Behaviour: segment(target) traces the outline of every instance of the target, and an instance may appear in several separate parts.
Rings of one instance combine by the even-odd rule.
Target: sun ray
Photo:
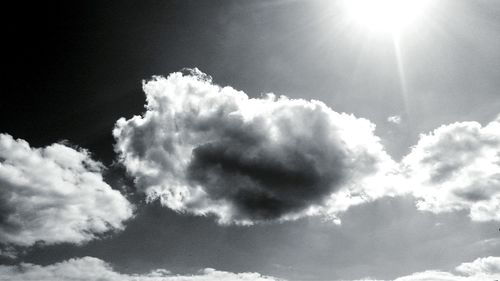
[[[396,61],[399,79],[401,90],[401,95],[403,100],[404,108],[404,112],[407,116],[408,114],[408,89],[406,76],[404,68],[404,63],[400,45],[400,39],[399,37],[396,33],[393,37],[393,41],[395,57]]]

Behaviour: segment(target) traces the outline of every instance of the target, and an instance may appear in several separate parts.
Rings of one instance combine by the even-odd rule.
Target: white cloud
[[[40,241],[49,244],[64,242],[81,243],[95,238],[96,234],[124,228],[122,222],[132,216],[132,206],[118,191],[114,190],[103,181],[101,173],[103,168],[101,164],[91,159],[89,153],[82,149],[77,150],[62,144],[53,144],[44,148],[33,148],[25,141],[20,139],[16,140],[6,134],[0,134],[0,243],[28,246]]]
[[[395,116],[391,116],[387,118],[387,121],[391,123],[397,124],[401,124],[402,120],[401,116],[397,115],[393,115]]]
[[[147,102],[145,114],[127,120],[123,118],[117,121],[113,134],[117,142],[115,148],[127,170],[135,179],[138,187],[146,193],[151,200],[159,198],[164,205],[174,210],[201,215],[209,213],[217,215],[221,223],[236,222],[246,224],[258,221],[295,219],[302,216],[323,213],[334,215],[350,206],[387,194],[384,185],[367,184],[379,180],[391,171],[393,163],[374,134],[374,125],[367,120],[334,111],[321,102],[277,97],[271,94],[259,99],[251,99],[244,93],[229,87],[222,88],[211,83],[211,78],[195,69],[188,75],[173,73],[166,78],[158,77],[143,84]]]
[[[481,281],[476,279],[471,279],[467,277],[462,276],[458,276],[448,272],[436,271],[427,271],[423,272],[415,273],[411,275],[398,278],[393,281]]]
[[[420,272],[397,278],[393,281],[494,281],[500,279],[500,257],[488,257],[484,258],[479,258],[469,263],[463,263],[455,268],[456,273],[435,270],[431,270]],[[367,279],[355,280],[358,281],[376,281],[375,279],[365,278]]]
[[[453,273],[440,271],[428,271],[416,273],[408,276],[398,278],[394,281],[492,281],[500,279],[500,257],[487,257],[485,258],[479,258],[469,263],[464,263],[455,268],[457,273]]]
[[[460,210],[467,210],[472,220],[481,221],[500,220],[500,117],[483,127],[478,122],[464,122],[445,125],[426,135],[421,135],[419,142],[403,160],[403,170],[409,181],[409,185],[412,193],[418,200],[417,206],[421,210],[431,211],[436,213]]]
[[[51,265],[43,266],[25,263],[13,266],[5,265],[0,265],[0,280],[19,281],[50,281],[54,280],[65,281],[217,281],[238,281],[274,281],[283,280],[275,277],[267,276],[256,273],[234,273],[207,268],[199,271],[198,273],[189,275],[176,275],[165,269],[158,269],[146,274],[124,274],[114,271],[112,267],[107,263],[97,258],[91,257],[73,258],[72,259]],[[490,281],[500,279],[500,257],[486,257],[484,258],[479,258],[469,263],[464,263],[455,268],[455,272],[449,272],[433,270],[419,272],[397,278],[393,281]],[[365,278],[356,280],[374,281],[377,279]]]
[[[469,263],[464,263],[456,268],[457,271],[466,275],[471,276],[485,274],[500,274],[500,257],[495,257],[489,256],[491,257],[479,258]]]
[[[277,281],[279,279],[255,273],[234,273],[216,270],[209,268],[200,271],[199,273],[191,275],[173,275],[167,270],[160,269],[147,274],[122,274],[114,271],[110,265],[99,259],[91,257],[84,257],[82,258],[77,258],[46,266],[37,265],[25,263],[15,266],[10,266],[0,265],[0,280],[19,281],[52,281],[56,280],[61,281]]]

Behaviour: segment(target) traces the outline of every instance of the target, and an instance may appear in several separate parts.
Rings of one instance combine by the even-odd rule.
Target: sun
[[[349,19],[360,25],[374,31],[392,33],[398,33],[410,26],[422,18],[425,12],[426,12],[431,1],[429,0],[344,0],[344,5]]]

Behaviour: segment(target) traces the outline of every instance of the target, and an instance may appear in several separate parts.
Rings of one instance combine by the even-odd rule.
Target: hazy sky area
[[[500,279],[500,0],[433,0],[413,23],[397,31],[375,30],[349,18],[344,0],[272,0],[268,1],[182,0],[176,1],[57,1],[49,3],[17,3],[5,8],[5,66],[7,77],[0,104],[0,280],[219,280],[396,280],[401,281],[444,280],[463,281]]]

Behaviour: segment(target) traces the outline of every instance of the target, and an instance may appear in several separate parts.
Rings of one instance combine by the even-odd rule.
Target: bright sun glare
[[[419,20],[428,8],[430,0],[345,0],[344,5],[351,20],[371,30],[382,32],[397,33],[401,31],[405,28]]]

